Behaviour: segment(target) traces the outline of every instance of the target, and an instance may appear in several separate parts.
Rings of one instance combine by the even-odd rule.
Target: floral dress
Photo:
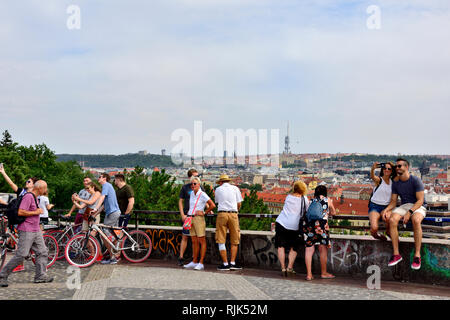
[[[331,248],[331,244],[329,234],[328,215],[329,211],[328,200],[326,197],[321,197],[321,199],[315,199],[312,201],[319,201],[322,206],[323,210],[323,218],[308,221],[305,214],[305,218],[303,222],[303,233],[306,247],[311,247],[315,245],[325,245],[329,248]]]

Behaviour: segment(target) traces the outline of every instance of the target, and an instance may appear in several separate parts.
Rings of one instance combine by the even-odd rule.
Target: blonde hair
[[[302,195],[306,195],[307,191],[307,185],[302,181],[297,181],[293,184],[293,188],[292,192],[294,193],[298,193]]]
[[[198,182],[200,186],[201,185],[201,181],[200,178],[199,178],[195,176],[193,177],[191,177],[190,181],[193,182],[194,180]]]

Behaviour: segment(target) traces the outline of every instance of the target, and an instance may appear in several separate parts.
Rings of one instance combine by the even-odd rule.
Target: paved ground
[[[111,266],[97,264],[89,268],[78,269],[80,282],[77,282],[77,273],[70,269],[65,261],[58,261],[49,271],[49,275],[56,277],[53,283],[45,284],[33,284],[34,267],[30,262],[26,262],[26,271],[13,274],[8,279],[9,287],[0,289],[0,300],[19,300],[23,299],[56,300],[199,300],[315,300],[319,299],[350,300],[401,300],[408,299],[431,300],[450,300],[450,291],[448,287],[431,286],[393,282],[382,282],[380,290],[368,290],[365,285],[365,281],[346,278],[327,280],[318,279],[311,282],[304,281],[304,275],[298,275],[294,278],[282,278],[278,272],[264,270],[246,269],[239,271],[217,271],[215,266],[207,266],[205,271],[184,270],[180,267],[175,266],[173,262],[149,259],[146,263],[134,264],[124,262]],[[81,284],[77,290],[77,283]]]

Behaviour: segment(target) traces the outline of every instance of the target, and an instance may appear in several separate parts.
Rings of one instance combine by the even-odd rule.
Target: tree
[[[13,142],[11,134],[7,131],[9,130],[5,130],[3,133],[3,137],[1,141],[0,142],[0,147],[11,151],[15,149],[17,145],[18,144]]]

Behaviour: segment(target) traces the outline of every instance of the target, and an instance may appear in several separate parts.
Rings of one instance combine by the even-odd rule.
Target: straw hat
[[[224,174],[222,174],[219,179],[220,180],[216,181],[216,183],[223,182],[227,182],[231,181],[231,180],[228,175]]]

